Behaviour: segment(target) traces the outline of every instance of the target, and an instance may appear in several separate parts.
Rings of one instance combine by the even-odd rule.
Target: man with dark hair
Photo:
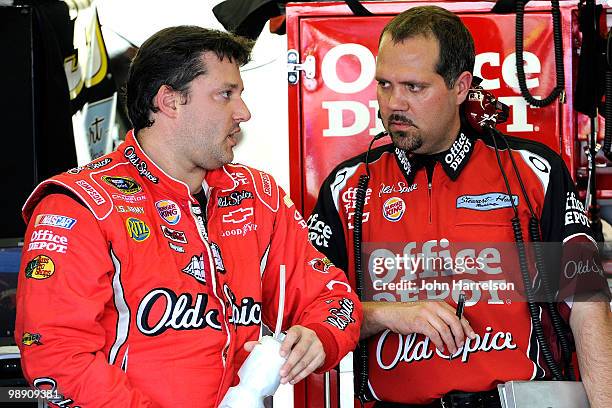
[[[597,250],[571,178],[560,156],[536,142],[506,137],[492,130],[480,133],[463,122],[459,113],[471,86],[475,51],[471,35],[457,16],[437,6],[414,7],[393,18],[381,34],[376,65],[377,96],[383,125],[393,141],[348,160],[336,167],[324,182],[309,222],[311,241],[338,266],[348,271],[351,284],[359,290],[364,309],[357,368],[356,392],[362,399],[377,400],[376,407],[501,407],[496,385],[510,380],[559,379],[570,375],[571,347],[559,346],[557,342],[571,343],[567,323],[573,332],[583,381],[593,407],[605,407],[611,402],[612,325],[607,284],[599,265],[593,264]],[[585,245],[585,249],[565,256],[563,269],[559,257],[547,276],[562,289],[561,301],[548,309],[535,303],[527,304],[508,283],[522,284],[515,242],[521,231],[527,241],[533,237],[526,227],[533,218],[543,240],[562,244],[564,249]],[[582,299],[564,302],[572,285],[581,287]],[[526,279],[541,284],[545,280],[527,264]],[[467,297],[462,318],[457,305],[462,290]],[[583,274],[576,273],[576,265],[591,265],[581,269]]]
[[[270,175],[243,165],[231,164],[241,125],[251,117],[241,96],[243,85],[238,67],[248,62],[252,43],[229,34],[189,25],[161,30],[143,44],[131,65],[127,86],[128,109],[134,128],[117,151],[39,184],[23,208],[27,228],[17,298],[16,340],[20,347],[25,378],[37,388],[57,391],[51,401],[59,406],[178,407],[217,407],[229,387],[238,383],[237,370],[258,341],[262,324],[287,331],[279,351],[286,361],[280,372],[281,382],[296,383],[314,371],[323,372],[333,367],[357,343],[362,309],[342,273],[308,242],[306,224],[294,205]]]

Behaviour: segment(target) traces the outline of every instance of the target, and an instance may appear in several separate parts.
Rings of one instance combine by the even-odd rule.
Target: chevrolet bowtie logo
[[[240,208],[222,216],[222,221],[225,223],[241,223],[253,215],[253,207],[247,208]]]

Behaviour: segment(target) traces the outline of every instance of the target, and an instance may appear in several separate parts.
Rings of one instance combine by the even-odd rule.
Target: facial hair
[[[388,124],[392,122],[405,124],[412,126],[408,131],[400,130],[395,131],[388,129],[395,146],[408,152],[412,152],[422,147],[423,143],[421,133],[417,126],[409,119],[402,115],[394,113],[390,115],[387,122]]]

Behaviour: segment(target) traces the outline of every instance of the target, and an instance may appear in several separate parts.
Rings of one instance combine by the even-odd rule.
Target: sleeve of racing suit
[[[286,265],[286,293],[282,329],[285,330],[295,325],[301,325],[315,331],[324,348],[326,355],[325,362],[316,372],[325,372],[337,365],[346,354],[354,349],[358,340],[362,317],[362,309],[357,297],[349,285],[343,271],[337,268],[323,255],[314,248],[307,239],[307,226],[301,215],[284,191],[279,188],[280,195],[285,198],[279,206],[268,251],[263,278],[263,298],[266,303],[263,309],[263,321],[269,327],[274,328],[276,323],[279,288],[279,273],[281,265]]]
[[[93,215],[87,209],[68,196],[61,194],[53,194],[44,198],[37,206],[30,220],[26,233],[18,282],[15,339],[20,349],[23,372],[29,383],[40,389],[56,389],[61,398],[50,400],[61,406],[91,406],[152,407],[157,406],[144,394],[131,386],[126,375],[119,367],[110,365],[105,354],[102,350],[107,340],[107,334],[100,321],[106,306],[113,301],[112,283],[111,279],[113,268],[109,246]]]
[[[316,249],[323,253],[339,268],[346,272],[348,265],[348,261],[345,235],[340,216],[339,211],[334,200],[332,186],[335,180],[335,172],[332,172],[324,182],[320,190],[316,204],[308,220],[308,225],[309,231],[308,238]]]
[[[610,292],[599,256],[597,247],[583,203],[579,199],[574,183],[564,163],[560,157],[556,156],[551,160],[550,177],[546,193],[540,221],[544,253],[548,266],[547,271],[551,277],[551,284],[558,285],[559,299],[572,299],[574,295],[586,295],[594,293],[602,294],[610,300]],[[555,246],[561,250],[562,254],[556,253]]]

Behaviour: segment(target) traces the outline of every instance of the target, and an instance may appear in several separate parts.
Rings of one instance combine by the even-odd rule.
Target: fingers
[[[255,346],[257,343],[258,345],[258,341],[248,341],[244,344],[244,348],[247,352],[251,352]]]
[[[281,356],[284,351],[290,350],[287,359],[280,372],[281,378],[281,383],[289,383],[294,384],[304,378],[322,365],[325,359],[325,354],[322,344],[316,335],[314,331],[300,326],[293,326],[287,333],[287,335],[281,346]]]
[[[474,340],[476,338],[476,334],[469,322],[465,317],[462,317],[461,322],[464,331],[470,339]]]

